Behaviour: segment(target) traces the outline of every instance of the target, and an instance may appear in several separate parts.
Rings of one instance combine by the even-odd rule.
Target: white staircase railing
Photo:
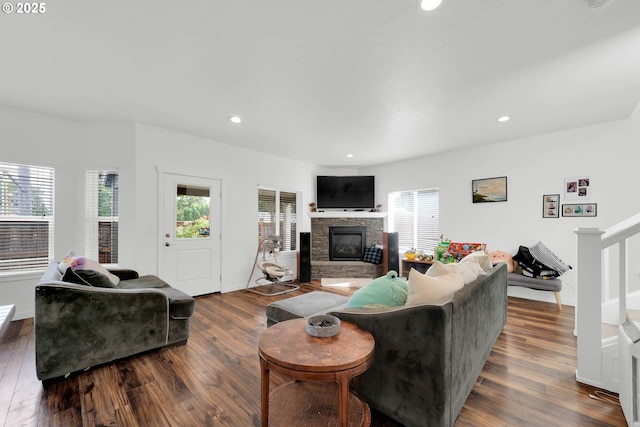
[[[621,326],[619,326],[617,358],[603,357],[603,341],[601,336],[603,295],[610,295],[609,290],[603,291],[603,259],[610,260],[609,256],[603,256],[603,252],[614,248],[618,249],[617,265],[610,266],[618,272],[618,310],[619,325],[623,324],[627,319],[628,252],[630,238],[640,233],[640,213],[604,231],[597,228],[578,228],[575,232],[577,236],[577,260],[576,264],[577,290],[576,317],[577,351],[577,362],[576,379],[580,382],[619,393],[622,406],[629,425],[640,426],[638,422],[637,369],[629,358],[630,354],[640,354],[640,348],[630,348],[639,344],[630,343]]]

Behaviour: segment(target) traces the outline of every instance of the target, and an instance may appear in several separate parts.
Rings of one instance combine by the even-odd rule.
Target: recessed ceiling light
[[[233,122],[231,123],[237,123],[235,124],[241,123],[242,120],[241,119],[239,116],[231,116],[230,118],[229,116],[229,121]]]
[[[434,10],[440,6],[442,0],[421,0],[421,8],[426,11],[430,11]]]
[[[348,158],[352,158],[355,156],[352,154],[347,154],[346,157]]]
[[[500,122],[506,122],[510,120],[511,118],[512,117],[508,116],[504,115],[506,116],[502,116],[497,119],[499,123]]]

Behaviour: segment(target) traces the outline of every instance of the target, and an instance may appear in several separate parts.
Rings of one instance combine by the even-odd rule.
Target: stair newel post
[[[604,232],[597,228],[577,228],[575,232],[577,236],[576,287],[576,324],[577,346],[577,360],[576,381],[602,388],[602,344],[601,339],[602,305],[602,236]]]
[[[619,242],[619,256],[620,260],[619,265],[619,322],[621,326],[627,319],[626,301],[627,297],[627,278],[628,270],[627,272],[628,253],[627,249],[628,243],[628,239],[624,239]]]

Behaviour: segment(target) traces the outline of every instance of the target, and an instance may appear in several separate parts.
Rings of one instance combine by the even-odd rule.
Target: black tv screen
[[[370,209],[374,208],[375,202],[374,176],[317,176],[317,209]]]

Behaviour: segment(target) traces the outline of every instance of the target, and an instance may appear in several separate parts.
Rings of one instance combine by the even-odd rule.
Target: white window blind
[[[45,268],[53,258],[54,214],[54,169],[46,167],[5,163],[0,163],[0,271],[19,271]]]
[[[87,171],[85,181],[86,185],[85,192],[86,196],[85,203],[85,256],[97,260],[103,264],[118,264],[118,214],[119,176],[117,171]]]
[[[400,253],[413,248],[433,253],[439,242],[440,231],[439,226],[439,189],[424,189],[423,190],[405,191],[389,193],[388,199],[389,213],[389,231],[398,232]]]
[[[258,237],[260,242],[272,235],[278,235],[280,239],[281,250],[286,251],[292,251],[297,249],[297,193],[262,188],[258,188]]]
[[[297,197],[296,193],[286,192],[283,191],[279,193],[279,231],[281,239],[281,250],[296,250],[297,235],[296,220],[297,216],[296,201]]]

